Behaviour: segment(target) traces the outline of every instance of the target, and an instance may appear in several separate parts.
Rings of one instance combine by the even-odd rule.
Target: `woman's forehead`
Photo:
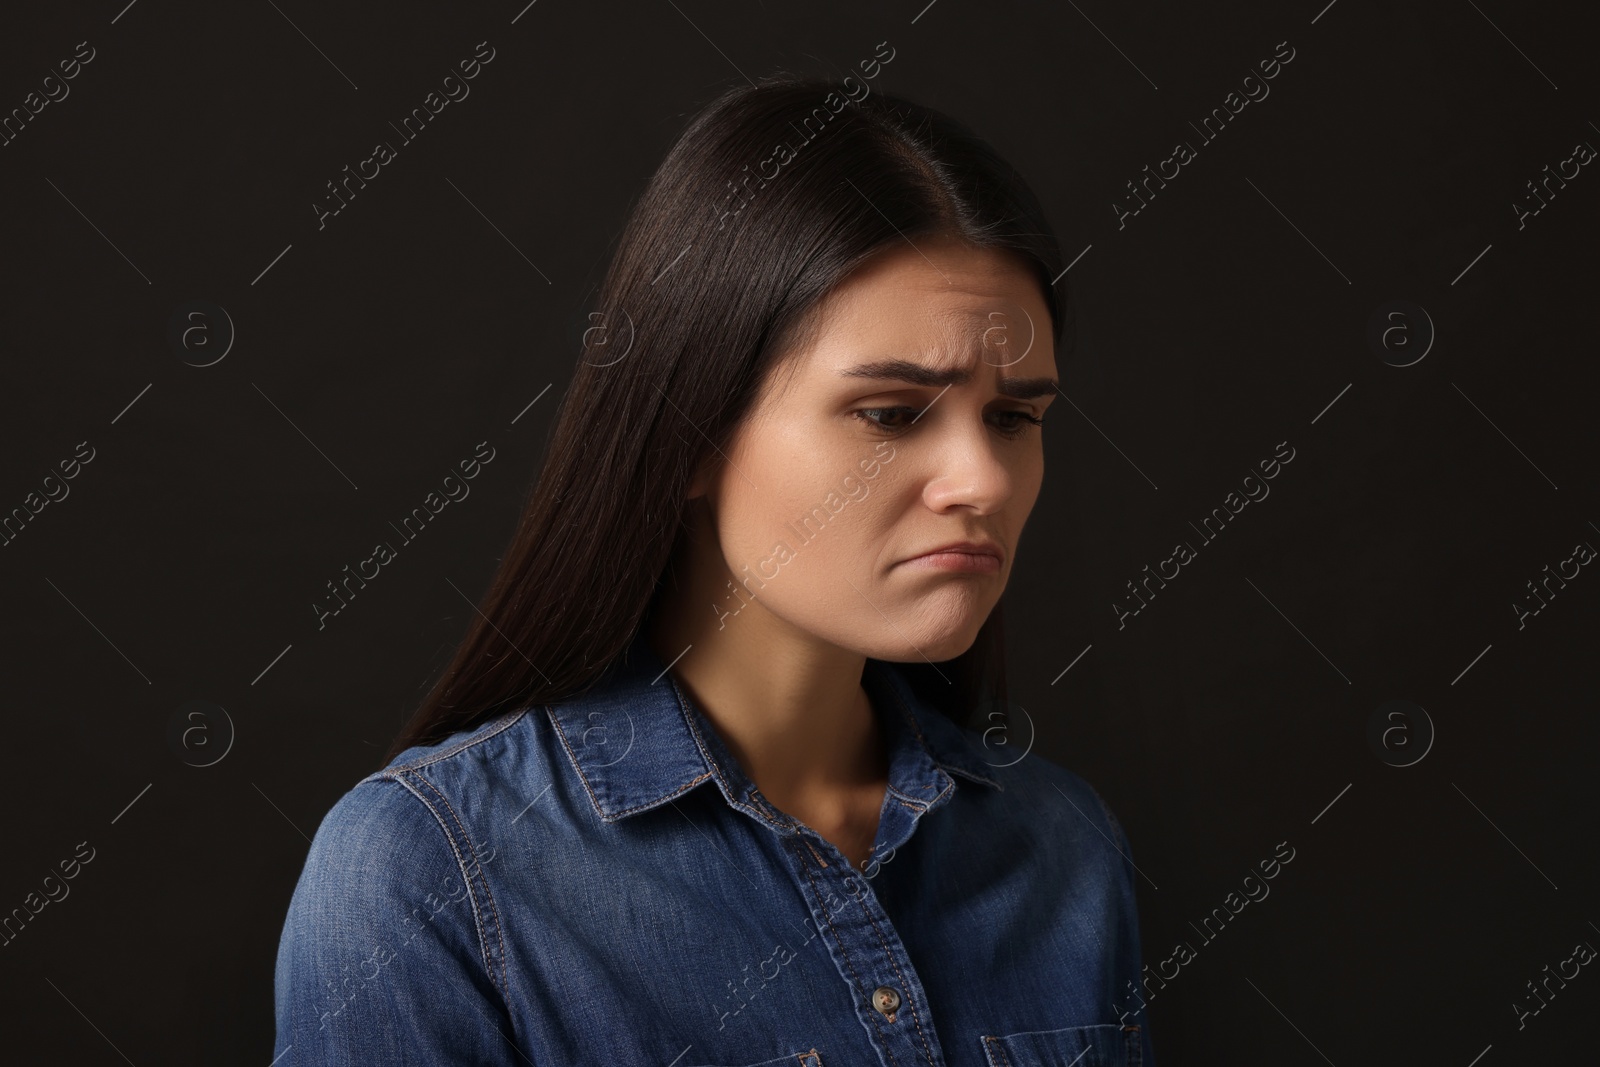
[[[999,376],[1055,378],[1052,337],[1047,329],[1041,329],[1024,306],[989,304],[987,313],[936,315],[901,322],[880,318],[867,321],[860,330],[833,329],[822,334],[798,370],[816,384],[828,387],[893,380],[928,385],[989,383]]]
[[[909,284],[883,284],[845,294],[825,308],[818,324],[812,353],[830,364],[867,358],[905,357],[940,368],[973,367],[984,361],[1011,363],[1035,352],[1048,350],[1051,340],[1049,312],[1033,279],[1019,272],[1014,282],[964,285],[955,277],[949,286],[937,279]]]

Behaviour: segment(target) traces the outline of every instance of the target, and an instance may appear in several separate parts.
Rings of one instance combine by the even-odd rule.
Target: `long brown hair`
[[[1037,274],[1059,345],[1068,303],[1052,283],[1061,269],[1058,245],[1035,196],[1011,166],[963,125],[936,111],[879,91],[858,100],[825,81],[781,75],[727,90],[692,119],[651,179],[627,221],[601,288],[575,374],[555,416],[546,459],[506,552],[451,663],[384,757],[387,763],[409,746],[433,744],[510,709],[565,699],[595,685],[638,632],[662,588],[680,532],[693,470],[711,448],[723,449],[780,359],[805,344],[822,297],[877,251],[923,235],[953,235],[976,247],[1010,249]],[[915,690],[952,720],[967,726],[981,704],[1006,699],[1001,607],[997,605],[967,652],[941,665],[902,665]]]

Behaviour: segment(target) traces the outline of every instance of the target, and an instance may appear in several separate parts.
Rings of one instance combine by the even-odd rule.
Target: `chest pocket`
[[[1142,1067],[1142,1051],[1139,1027],[1132,1025],[1105,1024],[1048,1031],[1031,1031],[1002,1036],[985,1036],[981,1038],[989,1067]]]
[[[814,1047],[807,1051],[773,1059],[761,1061],[757,1064],[747,1065],[747,1067],[824,1067],[820,1055]]]

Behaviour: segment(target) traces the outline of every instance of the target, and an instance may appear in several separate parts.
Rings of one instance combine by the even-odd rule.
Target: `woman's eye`
[[[895,431],[906,429],[919,413],[919,409],[903,406],[895,407],[859,409],[853,413],[859,419],[880,430]],[[883,416],[892,417],[888,423],[884,421]]]
[[[996,413],[998,417],[1005,419],[1012,419],[1017,421],[1010,421],[1002,428],[1002,432],[1013,437],[1018,437],[1027,431],[1029,426],[1042,426],[1043,418],[1033,416],[1024,411],[1018,410],[1008,410]]]
[[[859,409],[853,412],[854,416],[878,430],[890,432],[900,432],[906,430],[920,415],[922,409],[905,406]],[[1030,426],[1041,426],[1044,419],[1033,416],[1022,410],[1006,410],[993,413],[992,417],[998,420],[997,429],[1005,436],[1013,438],[1021,436]]]

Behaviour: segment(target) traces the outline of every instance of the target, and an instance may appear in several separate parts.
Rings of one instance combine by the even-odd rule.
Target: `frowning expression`
[[[818,330],[774,374],[725,450],[727,459],[690,490],[704,493],[729,576],[755,593],[752,604],[784,623],[872,657],[893,661],[948,660],[968,649],[1006,586],[1023,526],[1039,494],[1044,469],[1040,419],[1058,392],[1050,319],[1038,278],[1008,252],[973,247],[953,239],[923,238],[889,248],[841,283],[821,306]]]

